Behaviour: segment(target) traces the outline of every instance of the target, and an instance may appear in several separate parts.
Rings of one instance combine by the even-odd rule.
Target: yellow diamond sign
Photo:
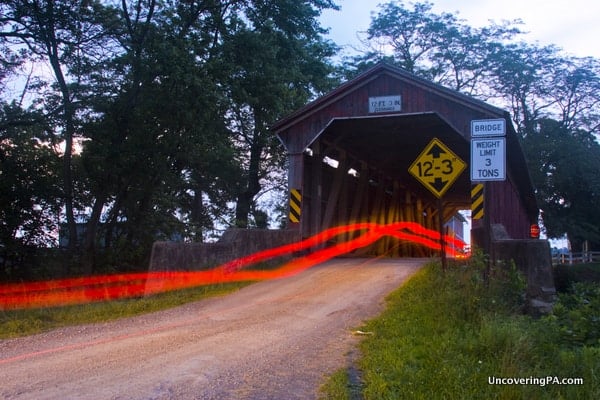
[[[466,167],[466,163],[454,153],[439,140],[435,137],[425,148],[409,168],[409,172],[437,197],[441,198],[444,194],[453,184]]]

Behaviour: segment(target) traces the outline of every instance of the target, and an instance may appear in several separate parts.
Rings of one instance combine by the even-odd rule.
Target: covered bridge
[[[287,149],[289,160],[289,182],[291,206],[289,229],[297,231],[301,237],[308,237],[330,227],[357,222],[373,222],[384,224],[401,221],[413,221],[432,229],[439,229],[438,196],[443,204],[442,220],[447,221],[459,210],[471,209],[471,183],[469,172],[471,132],[471,120],[504,119],[506,123],[506,180],[485,183],[484,218],[472,221],[472,241],[487,248],[490,226],[502,226],[511,239],[528,239],[530,226],[538,220],[538,209],[522,149],[507,112],[483,102],[418,77],[404,70],[385,63],[381,63],[278,122],[272,128]],[[412,176],[409,170],[434,137],[466,164],[466,168],[451,182],[440,180],[437,195]],[[403,256],[421,256],[429,254],[424,248],[386,238],[369,249],[370,253]]]

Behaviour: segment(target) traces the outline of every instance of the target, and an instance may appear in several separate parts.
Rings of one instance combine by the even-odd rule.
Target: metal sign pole
[[[486,286],[489,286],[492,264],[495,263],[495,255],[493,251],[494,248],[493,243],[493,236],[492,227],[489,209],[486,209],[484,213],[484,217],[485,240],[485,247],[484,251],[487,252],[488,256],[486,262],[486,267],[484,279]],[[484,202],[487,202],[487,199],[491,197],[490,191],[489,182],[484,182]]]
[[[484,182],[484,201],[486,202],[491,198],[492,190],[489,182],[506,180],[506,125],[507,123],[505,119],[487,119],[483,120],[471,120],[471,182]],[[493,241],[492,225],[490,208],[485,205],[486,209],[483,216],[484,236],[484,248],[488,255],[486,271],[486,282],[489,283],[489,277],[491,273],[492,262],[495,266],[495,251]]]
[[[438,219],[439,223],[440,241],[440,255],[441,259],[442,269],[445,273],[447,267],[446,246],[446,242],[444,236],[444,229],[443,206],[443,200],[440,196],[438,199]]]
[[[443,272],[447,268],[446,250],[446,243],[444,237],[444,229],[443,196],[456,180],[466,167],[466,163],[461,159],[441,141],[434,137],[421,153],[418,156],[409,168],[409,173],[411,174],[438,198],[438,215],[440,238],[440,254]]]

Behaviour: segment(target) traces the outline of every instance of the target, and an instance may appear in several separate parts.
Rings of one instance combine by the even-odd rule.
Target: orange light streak
[[[385,236],[390,236],[401,240],[419,244],[439,251],[441,247],[439,232],[427,229],[414,222],[400,222],[387,225],[371,223],[359,223],[331,228],[302,241],[257,252],[231,261],[210,270],[202,271],[169,271],[108,275],[16,284],[0,285],[0,309],[19,309],[60,306],[135,297],[210,284],[243,281],[256,281],[288,277],[332,258],[369,245]],[[274,270],[249,270],[244,268],[250,265],[273,258],[313,248],[326,242],[342,234],[348,234],[354,232],[361,233],[356,238],[314,251],[306,255],[295,259]],[[464,242],[445,235],[447,251],[451,257],[464,247]]]

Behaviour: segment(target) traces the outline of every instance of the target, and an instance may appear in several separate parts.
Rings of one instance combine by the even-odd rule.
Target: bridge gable
[[[451,126],[465,137],[469,138],[470,121],[474,119],[497,118],[504,118],[506,113],[502,110],[486,103],[418,77],[403,70],[385,63],[381,63],[376,66],[320,98],[310,103],[274,125],[273,129],[279,136],[290,153],[302,151],[325,129],[332,119],[339,118],[435,112]],[[369,113],[369,100],[385,96],[401,96],[401,111]]]

